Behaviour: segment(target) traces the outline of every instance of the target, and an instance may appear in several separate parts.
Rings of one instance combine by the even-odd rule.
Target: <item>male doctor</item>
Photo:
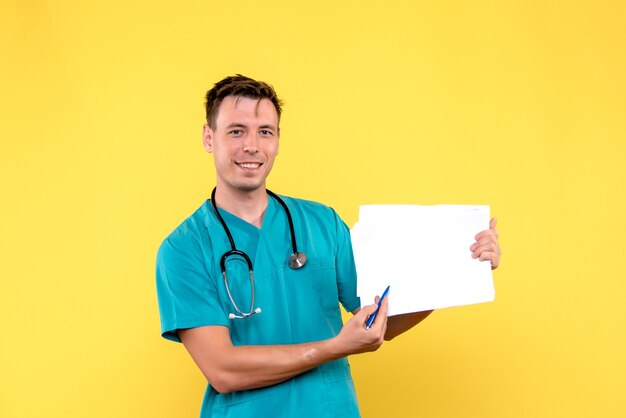
[[[217,178],[213,195],[163,241],[157,256],[157,287],[163,337],[182,342],[208,381],[200,417],[360,417],[347,355],[377,350],[384,340],[389,340],[409,329],[428,316],[430,311],[387,317],[387,298],[383,299],[378,316],[369,330],[364,326],[367,319],[377,308],[376,301],[361,308],[356,292],[356,274],[348,228],[332,209],[318,203],[267,193],[266,183],[279,149],[281,104],[271,85],[239,75],[220,80],[206,95],[206,123],[203,129],[203,141],[206,151],[213,154]],[[478,233],[468,256],[488,261],[496,269],[501,254],[493,219],[489,230]],[[292,239],[307,259],[301,268],[291,268],[286,261],[294,251]],[[354,315],[346,324],[342,324],[339,303]],[[236,254],[224,257],[232,249]]]

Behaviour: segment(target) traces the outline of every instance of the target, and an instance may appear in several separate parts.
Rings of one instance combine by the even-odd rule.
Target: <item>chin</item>
[[[231,191],[236,192],[245,193],[254,192],[260,189],[264,189],[266,184],[265,178],[261,178],[257,177],[255,178],[247,177],[249,178],[242,177],[236,178],[236,176],[231,176],[230,178],[226,177],[218,177],[218,189],[220,186],[226,189],[230,189]]]
[[[236,184],[234,188],[240,191],[245,192],[252,192],[256,191],[260,189],[264,189],[265,187],[265,183],[245,183],[243,184]]]

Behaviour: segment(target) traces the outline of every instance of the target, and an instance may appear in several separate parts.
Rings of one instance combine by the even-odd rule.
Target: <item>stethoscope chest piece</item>
[[[301,252],[295,252],[295,253],[291,255],[288,259],[288,266],[292,269],[299,269],[305,265],[307,261],[307,257],[305,253]]]

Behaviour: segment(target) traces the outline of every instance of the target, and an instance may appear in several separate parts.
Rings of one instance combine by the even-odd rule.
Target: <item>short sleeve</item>
[[[351,312],[360,307],[360,299],[357,295],[357,278],[349,228],[347,226],[333,210],[335,216],[336,224],[337,249],[336,256],[337,281],[339,300],[346,311]]]
[[[157,292],[161,325],[161,333],[164,338],[174,341],[180,342],[177,332],[178,330],[210,325],[219,325],[228,326],[227,315],[223,310],[220,304],[214,276],[212,278],[206,269],[199,242],[192,236],[182,234],[168,237],[161,245],[157,254],[156,273]]]

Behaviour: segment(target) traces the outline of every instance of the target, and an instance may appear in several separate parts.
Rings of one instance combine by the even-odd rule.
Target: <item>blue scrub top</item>
[[[220,258],[231,248],[227,236],[213,211],[210,201],[206,202],[167,237],[160,247],[157,258],[157,288],[163,337],[180,342],[176,330],[211,325],[228,326],[233,345],[294,344],[328,339],[337,335],[343,325],[338,301],[350,312],[361,305],[356,293],[356,273],[348,228],[331,208],[314,202],[284,197],[293,219],[298,249],[306,253],[308,260],[303,268],[296,270],[289,269],[286,260],[292,252],[291,239],[287,217],[280,204],[270,197],[261,230],[224,210],[219,210],[230,230],[238,250],[246,252],[253,262],[255,282],[255,308],[260,307],[263,312],[246,319],[227,319],[230,312],[237,314],[227,294],[220,268]],[[344,358],[323,365],[279,384],[264,388],[221,394],[208,385],[203,402],[201,417],[360,417],[348,361]],[[248,269],[244,260],[230,256],[226,265],[230,291],[237,305],[245,312],[249,311],[251,292]]]

